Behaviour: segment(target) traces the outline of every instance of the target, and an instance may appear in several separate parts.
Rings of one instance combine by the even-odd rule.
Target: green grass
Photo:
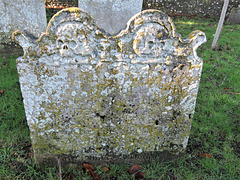
[[[211,45],[218,22],[211,19],[198,18],[190,19],[183,17],[174,20],[178,32],[185,38],[193,30],[201,30],[205,32],[207,37],[208,42],[202,45],[198,50],[198,55],[203,58],[204,64],[197,101],[196,110],[193,121],[189,143],[185,157],[181,158],[174,162],[155,162],[148,164],[142,166],[142,171],[146,173],[145,177],[148,179],[240,179],[240,34],[240,25],[233,25],[225,24],[220,37],[218,51],[211,51]],[[0,179],[58,179],[58,168],[47,168],[41,169],[34,161],[29,132],[25,116],[16,67],[16,57],[0,57]],[[128,172],[129,166],[125,165],[119,166],[111,165],[107,173],[100,167],[95,167],[95,173],[106,179],[134,179]],[[63,169],[63,179],[92,179],[89,175],[80,168],[73,169]],[[203,153],[212,155],[214,157],[210,158],[198,155]]]

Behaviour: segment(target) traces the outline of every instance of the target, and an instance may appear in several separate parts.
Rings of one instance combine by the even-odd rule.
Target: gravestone
[[[39,37],[41,32],[45,31],[47,24],[45,6],[43,2],[43,0],[23,0],[25,1],[19,0],[0,0],[0,49],[2,49],[3,44],[7,45],[12,43],[11,38],[12,33],[15,31],[19,29],[26,30],[30,32],[35,36]]]
[[[116,36],[109,36],[96,25],[92,17],[86,12],[77,8],[69,8],[61,11],[54,16],[49,23],[46,32],[36,40],[28,33],[21,31],[14,32],[13,37],[24,49],[24,56],[17,59],[17,66],[26,115],[31,134],[32,143],[36,160],[41,164],[52,164],[54,157],[61,158],[62,164],[75,164],[85,161],[89,161],[93,164],[120,163],[145,163],[157,158],[170,159],[177,157],[184,153],[188,141],[197,95],[203,62],[197,55],[196,49],[207,40],[202,31],[194,31],[186,39],[182,39],[175,31],[175,27],[170,17],[158,10],[147,10],[137,14],[128,21],[126,29]]]
[[[136,14],[140,12],[141,12],[143,0],[107,0],[109,1],[103,0],[79,0],[78,3],[80,8],[88,12],[93,16],[96,21],[96,24],[107,32],[111,34],[115,34],[124,29],[129,19]]]
[[[240,24],[240,6],[237,8],[233,8],[230,13],[228,20],[228,22],[235,24]]]

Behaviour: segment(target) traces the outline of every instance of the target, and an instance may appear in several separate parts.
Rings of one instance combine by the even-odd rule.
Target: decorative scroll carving
[[[134,38],[133,47],[136,54],[141,57],[141,56],[154,57],[159,57],[163,53],[162,50],[164,49],[165,43],[164,39],[168,39],[168,33],[166,29],[162,26],[158,24],[154,23],[154,24],[147,25],[140,28],[136,33],[136,37]]]
[[[17,59],[17,64],[28,124],[30,128],[32,140],[36,157],[39,162],[43,162],[50,157],[48,154],[73,157],[72,162],[90,160],[97,163],[97,158],[103,159],[107,162],[113,162],[129,155],[125,161],[145,162],[149,160],[149,153],[155,152],[159,156],[167,152],[173,156],[183,153],[186,148],[195,106],[202,65],[202,59],[197,56],[196,49],[207,39],[202,31],[195,31],[186,39],[182,39],[176,35],[174,25],[170,18],[162,12],[154,10],[148,10],[138,14],[129,20],[127,28],[116,36],[109,36],[97,27],[92,17],[81,9],[69,8],[62,11],[55,15],[49,24],[46,32],[38,39],[32,39],[30,35],[25,32],[18,31],[13,34],[13,39],[19,43],[24,49],[25,55]],[[146,158],[137,158],[146,154]]]

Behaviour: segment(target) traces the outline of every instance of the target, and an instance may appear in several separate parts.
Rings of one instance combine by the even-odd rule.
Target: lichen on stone
[[[182,39],[176,35],[174,25],[171,19],[161,11],[153,10],[146,10],[136,15],[128,21],[127,28],[115,36],[109,36],[98,28],[91,16],[83,10],[74,8],[75,9],[64,9],[54,16],[48,25],[46,33],[33,42],[26,32],[17,31],[13,35],[13,39],[24,48],[24,56],[18,59],[17,65],[26,114],[36,158],[40,162],[44,162],[52,156],[69,157],[66,161],[71,163],[89,160],[93,162],[99,162],[99,158],[111,162],[121,159],[127,159],[131,162],[136,161],[142,162],[149,161],[149,153],[178,155],[184,152],[186,148],[191,126],[202,68],[202,59],[197,57],[196,48],[206,41],[205,33],[196,30],[186,39]]]

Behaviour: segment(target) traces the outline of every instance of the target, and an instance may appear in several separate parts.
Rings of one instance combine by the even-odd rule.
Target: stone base
[[[47,167],[51,166],[52,167],[57,166],[57,159],[59,159],[61,163],[61,164],[64,168],[75,167],[81,167],[83,163],[87,163],[92,165],[95,166],[106,166],[108,167],[113,164],[118,165],[128,165],[130,166],[138,164],[139,165],[143,165],[148,163],[159,162],[174,161],[184,156],[185,153],[180,153],[176,155],[176,153],[171,153],[168,151],[162,151],[164,152],[157,151],[154,151],[150,152],[134,153],[130,155],[113,156],[93,157],[89,157],[84,160],[78,160],[78,157],[77,157],[70,155],[65,155],[53,156],[47,153],[45,155],[44,153],[39,157],[35,157],[41,167]]]

